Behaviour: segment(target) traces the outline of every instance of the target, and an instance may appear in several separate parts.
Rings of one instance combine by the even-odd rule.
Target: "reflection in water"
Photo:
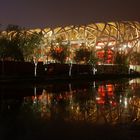
[[[76,87],[72,85],[74,84],[68,84],[68,90],[56,92],[51,92],[47,87],[43,89],[41,94],[37,92],[36,88],[35,86],[34,93],[35,91],[34,96],[30,97],[24,97],[23,108],[24,109],[30,108],[35,114],[40,116],[42,119],[49,120],[59,120],[71,122],[77,121],[90,122],[90,123],[103,124],[107,123],[112,124],[125,124],[138,123],[140,118],[140,100],[138,91],[140,87],[139,80],[135,79],[128,82],[117,81],[111,82],[107,81],[101,82],[86,83],[87,86],[82,86]],[[56,88],[56,91],[57,91],[57,85],[56,85],[52,88]]]

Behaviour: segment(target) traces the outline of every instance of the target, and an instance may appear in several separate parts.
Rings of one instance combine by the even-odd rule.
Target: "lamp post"
[[[37,74],[37,60],[35,56],[34,59],[34,66],[35,64],[34,71],[34,75],[36,78]]]
[[[72,52],[73,54],[71,46],[71,42],[70,41],[68,42],[69,48],[69,54],[70,52],[69,57],[69,77],[71,77],[72,67],[73,62],[72,61],[72,54],[73,56]]]
[[[70,65],[69,70],[69,76],[71,77],[72,66],[72,62],[70,62],[69,67]]]

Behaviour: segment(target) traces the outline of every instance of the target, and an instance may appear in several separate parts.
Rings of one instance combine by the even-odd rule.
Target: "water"
[[[96,139],[140,139],[140,133],[139,135],[140,127],[140,79],[119,79],[121,80],[107,81],[76,81],[71,83],[65,82],[40,84],[38,85],[28,85],[24,84],[20,85],[0,85],[0,136],[1,140],[10,139],[55,139]]]

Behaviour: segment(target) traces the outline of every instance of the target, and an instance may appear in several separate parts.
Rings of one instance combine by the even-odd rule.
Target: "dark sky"
[[[28,27],[35,28],[37,27],[42,28],[50,26],[52,27],[64,25],[79,24],[88,24],[94,22],[114,21],[127,20],[135,20],[140,21],[140,0],[0,0],[0,24],[4,25],[11,24],[17,24],[24,27]]]

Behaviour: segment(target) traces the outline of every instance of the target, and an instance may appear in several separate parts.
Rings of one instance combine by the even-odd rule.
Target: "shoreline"
[[[27,85],[29,83],[42,83],[47,82],[45,83],[50,82],[70,82],[82,80],[91,81],[100,80],[98,81],[103,80],[116,80],[126,78],[139,78],[140,76],[140,74],[102,74],[90,75],[86,75],[83,74],[79,75],[75,75],[69,76],[65,75],[45,76],[35,76],[37,77],[33,76],[0,76],[0,83],[25,83],[26,81]]]

